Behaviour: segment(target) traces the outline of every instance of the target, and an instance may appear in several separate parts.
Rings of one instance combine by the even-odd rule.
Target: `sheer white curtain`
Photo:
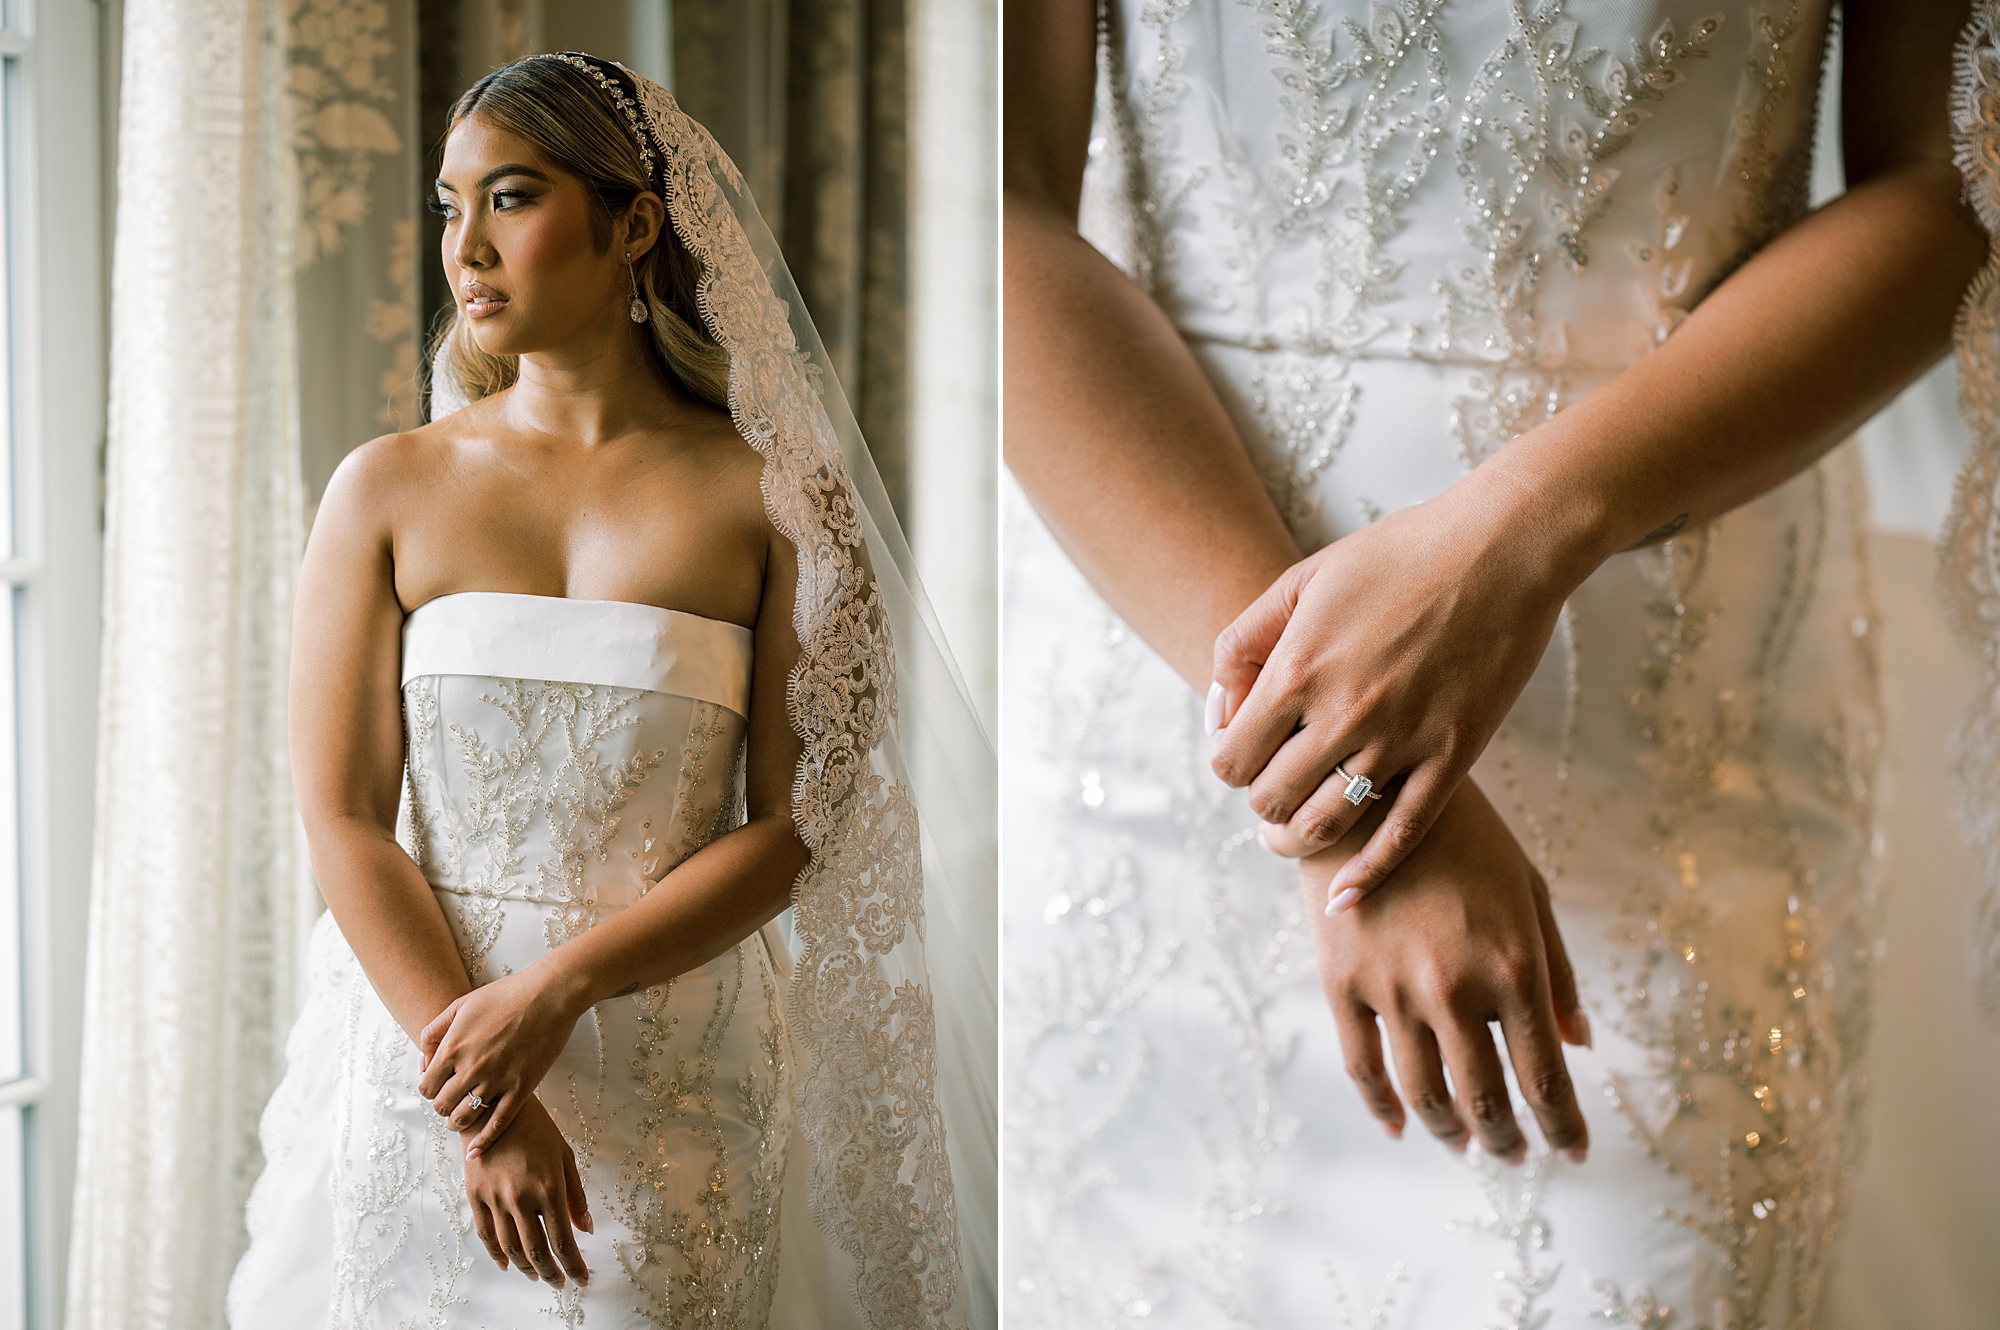
[[[910,296],[911,396],[909,533],[919,571],[987,731],[997,734],[998,662],[997,572],[998,448],[998,174],[997,9],[995,0],[915,0],[911,7],[911,197]]]
[[[269,0],[132,0],[125,12],[113,270],[101,718],[78,1166],[66,1324],[74,1330],[188,1330],[221,1325],[222,1293],[241,1242],[243,1200],[259,1164],[255,1128],[293,1007],[294,941],[309,890],[287,769],[283,713],[292,586],[302,535],[293,272],[297,221],[283,5]]]

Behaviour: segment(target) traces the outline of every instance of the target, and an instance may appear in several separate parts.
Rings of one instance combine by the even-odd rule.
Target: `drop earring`
[[[645,304],[640,297],[636,284],[636,275],[631,255],[628,250],[625,255],[628,268],[628,276],[631,280],[632,298],[629,308],[629,316],[636,325],[648,322],[649,318]]]

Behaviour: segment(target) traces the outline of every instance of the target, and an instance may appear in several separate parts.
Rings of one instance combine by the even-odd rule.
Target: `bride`
[[[429,425],[357,448],[329,485],[300,574],[290,748],[316,875],[330,907],[312,938],[312,987],[261,1130],[268,1165],[248,1204],[251,1244],[230,1286],[235,1326],[938,1326],[991,1317],[980,1226],[954,1210],[979,1204],[983,1087],[956,1032],[980,1015],[961,990],[926,979],[924,893],[965,862],[963,834],[926,825],[921,863],[916,801],[902,766],[896,683],[929,643],[867,464],[790,282],[729,160],[661,89],[609,61],[567,53],[527,58],[484,77],[453,108],[434,198],[459,307],[438,351],[441,408]],[[938,973],[977,968],[977,943],[934,914],[927,940]]]
[[[1866,493],[1847,435],[1938,356],[1986,245],[1953,169],[1947,97],[1964,6],[1786,0],[1637,5],[1249,0],[1049,1],[1007,13],[1007,457],[1025,499],[1008,521],[1009,1296],[1019,1325],[1816,1326],[1864,1128],[1862,1075],[1881,881],[1878,643],[1895,610],[1875,604],[1865,547]],[[1840,41],[1847,193],[1807,214],[1805,183],[1824,51]]]

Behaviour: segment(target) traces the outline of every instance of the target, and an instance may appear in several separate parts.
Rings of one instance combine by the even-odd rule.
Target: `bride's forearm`
[[[1799,473],[1878,411],[1946,349],[1959,299],[1986,254],[1983,231],[1959,199],[1959,174],[1946,162],[1914,162],[1872,177],[1784,232],[1710,294],[1658,350],[1497,453],[1462,483],[1487,494],[1501,513],[1552,538],[1557,575],[1572,586],[1610,556],[1718,517]]]
[[[313,826],[310,837],[315,877],[341,930],[384,1005],[415,1043],[426,1024],[472,987],[449,926],[427,880],[391,834],[363,819],[339,819]]]
[[[1214,639],[1298,554],[1217,396],[1167,317],[1140,288],[1080,237],[1076,226],[1095,98],[1098,12],[1090,0],[1009,0],[1003,26],[1004,445],[1009,466],[1061,545],[1112,608],[1199,690],[1210,681]]]
[[[578,1015],[597,1002],[664,982],[709,962],[742,942],[787,907],[793,885],[808,858],[788,816],[773,815],[753,819],[702,848],[667,874],[638,901],[547,954],[537,965],[548,972],[552,999]]]
[[[1026,191],[1010,190],[1005,202],[1005,449],[1010,468],[1065,551],[1113,609],[1198,689],[1209,683],[1215,636],[1300,555],[1212,386],[1167,317],[1130,279],[1084,241],[1057,208]]]

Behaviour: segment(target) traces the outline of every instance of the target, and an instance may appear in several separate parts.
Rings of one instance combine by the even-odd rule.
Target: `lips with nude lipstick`
[[[463,306],[465,314],[472,318],[481,318],[497,312],[508,303],[508,297],[484,283],[474,281],[465,283],[461,287],[464,302]]]

